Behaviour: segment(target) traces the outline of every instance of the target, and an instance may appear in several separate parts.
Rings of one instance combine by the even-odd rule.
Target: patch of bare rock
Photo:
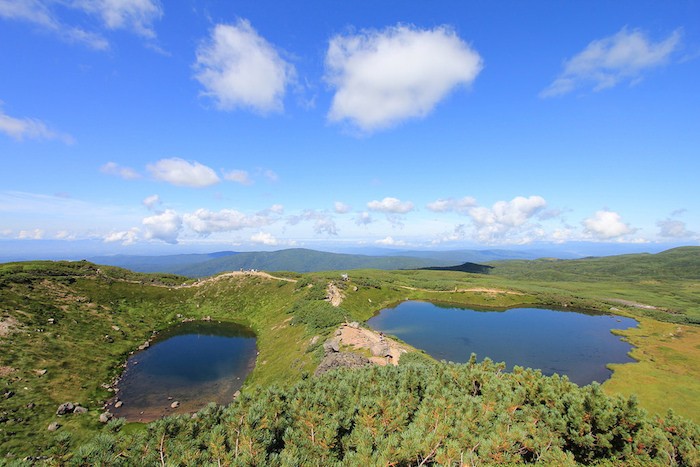
[[[318,375],[335,368],[357,368],[371,364],[375,364],[383,366],[389,364],[398,365],[401,355],[409,350],[405,345],[385,336],[381,333],[362,327],[356,322],[342,324],[333,337],[327,340],[323,345],[325,356],[314,374]]]

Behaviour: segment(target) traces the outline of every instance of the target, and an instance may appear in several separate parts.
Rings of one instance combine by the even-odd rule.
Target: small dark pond
[[[130,421],[151,421],[170,414],[194,412],[213,402],[220,404],[230,403],[235,392],[240,389],[247,375],[254,367],[257,353],[255,335],[251,329],[237,324],[198,321],[180,324],[160,333],[147,349],[136,353],[129,358],[118,385],[117,398],[124,404],[118,408],[114,407],[115,399],[109,409],[116,417],[123,417]],[[176,401],[180,403],[179,407],[171,409],[171,404]]]
[[[509,370],[516,365],[539,369],[546,375],[559,374],[568,376],[571,381],[584,386],[594,381],[603,382],[613,374],[605,365],[609,363],[625,363],[634,361],[628,354],[632,346],[610,332],[613,329],[626,329],[638,325],[633,319],[618,316],[585,314],[578,312],[528,308],[510,309],[506,311],[481,311],[425,302],[407,301],[393,308],[385,309],[367,322],[370,327],[398,337],[409,344],[426,352],[437,359],[462,363],[469,360],[471,353],[476,353],[478,360],[488,357],[497,362],[505,362]]]

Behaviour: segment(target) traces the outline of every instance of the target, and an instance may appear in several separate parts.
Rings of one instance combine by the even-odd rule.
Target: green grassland
[[[153,334],[185,318],[223,320],[249,325],[256,332],[259,354],[256,366],[244,385],[244,394],[275,386],[288,387],[308,378],[322,357],[321,343],[342,321],[364,321],[385,307],[411,298],[499,309],[524,305],[618,313],[639,319],[640,327],[622,333],[636,348],[632,355],[640,362],[615,367],[615,375],[602,388],[610,394],[637,394],[640,406],[662,415],[667,409],[700,423],[700,371],[694,363],[700,361],[700,282],[693,276],[694,260],[687,266],[692,273],[671,273],[657,265],[654,273],[642,269],[625,276],[609,266],[588,265],[584,259],[580,281],[567,265],[559,277],[547,261],[524,262],[505,266],[498,263],[490,276],[444,271],[397,271],[349,270],[350,280],[340,281],[340,273],[349,271],[278,274],[289,280],[243,275],[205,281],[194,286],[187,278],[170,275],[139,274],[84,262],[41,262],[0,264],[0,319],[9,324],[11,333],[0,337],[0,453],[15,458],[31,455],[63,455],[105,428],[97,421],[104,400],[110,397],[107,387],[119,373],[126,357]],[[78,402],[91,410],[86,415],[55,416],[56,406],[65,401]],[[340,288],[345,300],[337,309],[324,301],[327,284],[332,281]],[[55,420],[64,425],[56,432],[48,432],[46,427]],[[673,254],[662,261],[678,262]]]

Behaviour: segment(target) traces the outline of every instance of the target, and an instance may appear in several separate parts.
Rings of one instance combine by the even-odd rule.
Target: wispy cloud
[[[332,216],[326,212],[312,209],[305,209],[301,214],[289,216],[286,222],[290,225],[296,225],[302,222],[313,222],[313,229],[316,234],[325,234],[331,236],[338,236],[338,228]]]
[[[100,171],[103,173],[120,177],[127,180],[131,180],[136,179],[141,177],[141,174],[129,167],[120,166],[120,165],[114,162],[109,162],[100,167]]]
[[[472,197],[464,197],[459,199],[449,198],[442,198],[427,204],[427,208],[431,211],[436,212],[453,212],[465,213],[468,209],[477,205],[476,200]]]
[[[2,101],[0,101],[0,132],[4,133],[18,141],[22,141],[26,139],[47,140],[57,140],[67,144],[72,144],[76,141],[72,136],[52,129],[45,123],[40,120],[32,118],[19,118],[8,115],[2,109]]]
[[[153,23],[162,17],[163,11],[159,1],[151,0],[78,0],[56,1],[24,0],[0,0],[0,16],[11,20],[24,21],[40,26],[42,31],[48,31],[65,41],[79,43],[97,50],[104,50],[109,48],[109,41],[99,32],[91,31],[71,24],[63,19],[67,10],[79,11],[99,20],[101,26],[110,30],[121,29],[128,30],[148,39],[155,39]]]
[[[224,179],[238,183],[244,185],[249,185],[253,184],[253,180],[250,177],[249,173],[244,170],[231,170],[233,171],[224,172]]]
[[[695,237],[696,233],[687,229],[687,224],[683,221],[672,219],[666,219],[657,222],[656,224],[659,229],[659,236],[666,238],[674,238],[678,239]]]
[[[643,31],[624,28],[615,35],[591,42],[585,49],[564,63],[564,69],[554,81],[540,93],[540,97],[554,97],[567,94],[577,89],[592,87],[593,91],[600,91],[626,81],[634,83],[642,79],[644,71],[667,64],[672,54],[680,47],[681,31],[677,30],[659,42],[652,42]]]
[[[204,88],[203,95],[213,99],[217,108],[221,110],[231,110],[239,108],[248,108],[260,113],[279,112],[283,110],[283,99],[288,85],[294,80],[295,70],[293,66],[285,61],[271,44],[254,30],[248,21],[241,19],[235,25],[219,24],[212,30],[211,35],[197,50],[195,66],[195,77]]]
[[[395,125],[409,118],[426,116],[455,86],[471,84],[483,67],[480,55],[461,39],[449,28],[444,26],[431,29],[422,29],[401,25],[378,31],[364,31],[358,34],[334,36],[330,41],[326,57],[326,79],[336,90],[328,116],[329,121],[336,122],[347,121],[364,132],[370,132]]]

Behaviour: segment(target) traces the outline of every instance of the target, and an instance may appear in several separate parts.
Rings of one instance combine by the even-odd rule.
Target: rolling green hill
[[[488,263],[494,267],[492,274],[513,279],[524,279],[554,281],[605,281],[609,280],[622,281],[657,280],[700,280],[700,247],[691,246],[675,248],[654,254],[635,254],[566,260],[550,259],[497,261]]]

